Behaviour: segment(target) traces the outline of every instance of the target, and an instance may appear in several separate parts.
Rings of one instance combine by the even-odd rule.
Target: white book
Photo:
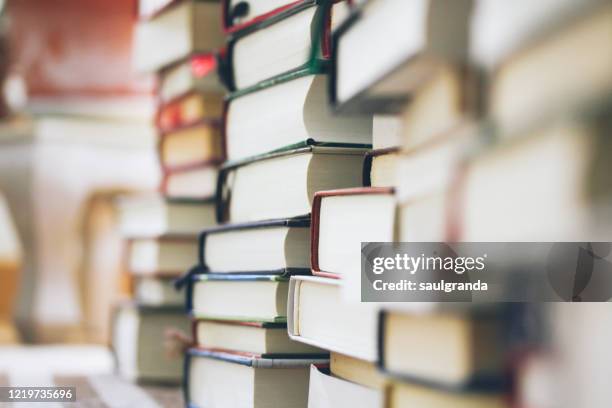
[[[307,276],[295,276],[290,279],[287,312],[287,323],[289,335],[292,339],[321,348],[338,352],[367,361],[375,361],[377,357],[377,336],[378,310],[373,304],[361,303],[347,303],[343,301],[341,293],[341,280]]]
[[[226,143],[228,160],[236,160],[276,150],[307,141],[368,145],[372,144],[372,117],[343,117],[334,115],[327,104],[327,75],[307,75],[234,98],[230,101],[227,113]]]
[[[188,0],[183,1],[148,20],[142,20],[137,23],[134,30],[133,63],[135,70],[143,72],[152,72],[185,58],[194,53],[199,52],[211,51],[223,45],[224,37],[221,25],[221,7],[217,1],[198,1]]]
[[[308,398],[308,408],[335,408],[340,407],[363,408],[383,408],[382,391],[370,388],[341,379],[325,373],[314,365],[311,365],[310,370],[309,395]]]

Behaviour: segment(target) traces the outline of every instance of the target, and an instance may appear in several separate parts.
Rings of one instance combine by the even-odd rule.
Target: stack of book
[[[188,303],[194,326],[195,346],[187,352],[185,391],[187,403],[195,407],[307,407],[311,370],[328,370],[328,352],[312,345],[292,341],[287,334],[289,277],[310,275],[310,212],[315,193],[320,190],[361,186],[364,154],[371,144],[371,117],[343,118],[332,115],[326,102],[331,28],[346,16],[347,3],[327,1],[274,2],[252,1],[248,3],[227,1],[223,4],[228,34],[226,82],[230,92],[226,99],[224,132],[228,160],[221,166],[217,189],[217,220],[223,225],[201,232],[198,265],[186,278]],[[324,313],[334,313],[322,306]]]
[[[610,219],[611,187],[608,166],[612,152],[610,137],[612,130],[612,55],[605,46],[612,32],[612,2],[592,0],[581,2],[543,2],[532,8],[521,2],[503,4],[495,2],[479,4],[473,31],[474,58],[491,70],[487,110],[494,127],[491,133],[497,143],[468,159],[461,181],[461,213],[458,224],[461,239],[468,241],[529,241],[610,242]],[[555,302],[543,308],[542,328],[549,335],[520,360],[516,381],[516,400],[520,406],[543,407],[564,406],[610,406],[612,399],[608,385],[598,381],[585,381],[582,377],[599,378],[607,376],[609,365],[601,356],[607,353],[602,344],[610,341],[611,333],[605,329],[610,310],[607,303],[564,304]],[[594,274],[567,294],[566,301],[608,301],[610,281],[603,282],[594,268]],[[609,251],[597,249],[592,252],[595,262],[609,263]]]
[[[213,1],[165,1],[141,0],[139,4],[139,20],[135,26],[134,49],[134,64],[137,70],[155,73],[158,82],[157,91],[158,106],[155,123],[159,135],[158,148],[162,178],[158,193],[126,198],[121,204],[121,226],[124,237],[128,239],[127,252],[128,271],[133,278],[133,302],[122,306],[117,314],[113,339],[120,371],[129,379],[178,383],[182,380],[183,364],[181,343],[190,343],[189,319],[184,315],[184,297],[174,289],[174,280],[179,277],[191,266],[198,247],[197,233],[202,229],[215,224],[215,202],[217,167],[224,159],[224,147],[220,129],[223,106],[223,87],[217,75],[219,53],[214,50],[223,45],[220,3]]]
[[[312,207],[311,266],[316,277],[292,277],[290,284],[289,319],[288,328],[291,338],[332,351],[331,375],[313,368],[311,375],[309,408],[342,406],[361,407],[402,407],[425,406],[506,407],[508,379],[504,370],[508,350],[503,340],[506,315],[496,308],[480,310],[447,308],[434,303],[410,303],[398,306],[361,303],[361,242],[443,242],[457,238],[450,217],[453,209],[449,199],[466,150],[472,147],[481,114],[481,82],[479,70],[470,64],[468,50],[472,1],[444,2],[429,1],[371,0],[358,6],[348,19],[334,32],[332,69],[331,104],[339,114],[373,115],[373,149],[365,157],[362,188],[321,191],[316,194]]]

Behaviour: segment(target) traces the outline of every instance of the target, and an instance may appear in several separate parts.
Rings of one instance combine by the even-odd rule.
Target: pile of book
[[[606,367],[582,362],[572,344],[599,345],[585,334],[570,332],[556,307],[543,311],[544,322],[533,332],[522,326],[541,309],[526,307],[442,303],[375,304],[361,302],[361,244],[364,242],[524,241],[609,240],[612,61],[605,45],[612,25],[610,1],[544,2],[367,0],[177,2],[140,25],[141,36],[153,39],[157,22],[161,26],[203,31],[222,20],[227,48],[215,59],[194,58],[191,53],[211,44],[199,41],[204,34],[178,35],[171,42],[164,31],[140,63],[156,71],[176,59],[192,58],[161,73],[160,92],[212,67],[214,60],[228,90],[222,113],[198,99],[204,93],[161,106],[158,124],[163,133],[160,152],[166,170],[165,196],[127,211],[147,232],[133,229],[148,240],[139,257],[163,254],[164,234],[189,235],[189,249],[179,250],[175,240],[164,261],[176,268],[175,275],[197,262],[183,278],[194,334],[193,346],[187,351],[184,385],[189,407],[507,407],[517,400],[521,406],[554,407],[552,389],[569,381],[562,373],[593,371],[605,377]],[[189,163],[219,159],[195,134],[211,136],[211,118],[222,116],[224,160],[214,181],[203,176],[211,167],[191,167]],[[564,398],[574,406],[609,406],[609,398],[600,385],[581,382],[582,391],[564,390]],[[203,204],[166,199],[205,198],[216,192],[216,201]],[[551,362],[544,350],[556,349],[569,357]],[[198,106],[194,128],[184,125],[193,104]],[[561,337],[542,342],[542,331],[559,333]],[[568,314],[578,321],[591,311]],[[154,221],[151,214],[163,214],[163,221]]]
[[[137,71],[154,73],[157,78],[158,109],[154,121],[159,134],[158,147],[162,179],[157,193],[143,194],[124,198],[120,204],[122,234],[128,241],[126,248],[126,261],[131,280],[133,300],[119,307],[114,323],[113,344],[120,372],[127,378],[143,381],[178,383],[182,380],[184,344],[191,344],[190,321],[185,315],[183,295],[174,289],[174,281],[190,267],[197,252],[199,231],[215,224],[215,196],[218,165],[224,161],[224,148],[220,130],[224,91],[217,74],[218,57],[217,48],[224,44],[219,2],[141,0],[134,37],[134,64]]]
[[[226,99],[224,134],[228,160],[221,167],[217,190],[217,219],[222,225],[201,232],[198,265],[187,278],[188,304],[194,322],[195,346],[187,352],[185,395],[189,406],[208,407],[307,407],[311,367],[326,368],[329,360],[328,351],[289,339],[287,330],[289,281],[291,276],[310,274],[310,216],[312,200],[316,191],[332,188],[352,187],[361,185],[363,156],[371,141],[371,118],[343,118],[332,115],[326,103],[331,28],[345,15],[348,8],[344,2],[254,2],[224,3],[225,24],[228,33],[226,82],[230,92]]]
[[[377,406],[394,407],[429,406],[502,407],[518,401],[520,406],[558,407],[557,390],[563,389],[563,406],[606,406],[611,399],[602,384],[585,384],[573,373],[594,370],[603,376],[607,369],[592,352],[584,359],[574,344],[586,344],[603,351],[596,341],[570,327],[605,316],[606,307],[572,307],[562,304],[546,308],[497,305],[426,303],[383,305],[379,314],[367,312],[360,301],[362,283],[360,251],[362,242],[609,241],[610,180],[604,163],[612,152],[608,138],[611,128],[612,55],[599,46],[612,31],[612,4],[606,1],[543,3],[534,9],[525,2],[463,1],[450,3],[431,1],[371,0],[362,4],[334,34],[331,103],[340,114],[374,114],[373,150],[367,154],[363,177],[367,188],[317,192],[312,209],[312,270],[318,277],[291,278],[288,329],[293,339],[332,350],[331,378],[320,375],[316,383],[311,376],[310,406]],[[338,369],[351,359],[362,368],[368,363],[369,371]],[[585,287],[583,295],[593,294],[596,278]],[[384,386],[375,374],[374,361],[385,377]],[[378,403],[366,402],[366,390]]]

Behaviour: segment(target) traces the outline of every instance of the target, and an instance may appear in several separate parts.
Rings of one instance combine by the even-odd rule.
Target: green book
[[[281,7],[249,23],[235,28],[230,35],[227,50],[228,67],[227,84],[230,91],[242,90],[279,75],[301,69],[319,69],[327,65],[330,53],[330,32],[335,20],[341,18],[346,5],[327,0],[311,0],[296,3],[290,7]]]

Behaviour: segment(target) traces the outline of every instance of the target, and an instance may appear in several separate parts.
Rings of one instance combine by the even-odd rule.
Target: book
[[[288,279],[277,275],[243,275],[221,274],[194,274],[188,284],[187,305],[192,317],[219,320],[254,322],[285,322],[287,314],[287,301]]]
[[[247,2],[243,2],[238,0],[224,0],[222,4],[224,19],[224,28],[226,32],[231,33],[255,23],[269,16],[275,15],[295,7],[303,7],[303,3],[313,3],[315,0],[251,0]]]
[[[590,241],[606,240],[608,227],[607,204],[610,194],[610,185],[607,175],[607,160],[611,147],[607,137],[611,128],[612,121],[608,109],[602,106],[602,112],[578,113],[558,119],[498,145],[482,154],[473,156],[462,174],[459,188],[453,198],[461,197],[460,210],[455,215],[462,240],[471,241]]]
[[[237,160],[277,150],[301,143],[310,142],[343,144],[367,147],[371,146],[371,117],[340,117],[332,115],[326,104],[326,75],[311,75],[307,70],[295,76],[282,77],[267,86],[258,87],[251,92],[234,93],[230,95],[227,107],[225,134],[228,160]]]
[[[432,388],[417,384],[392,381],[385,390],[385,406],[391,408],[408,408],[418,406],[436,407],[479,408],[510,408],[509,398],[506,394],[494,392],[452,392],[441,389]]]
[[[612,24],[612,5],[607,1],[589,12],[580,14],[569,23],[534,42],[526,45],[509,56],[505,62],[499,65],[492,79],[489,111],[500,133],[500,137],[508,137],[528,131],[530,127],[541,125],[554,118],[577,109],[582,109],[586,105],[596,105],[607,100],[612,92],[612,79],[609,74],[612,70],[612,58],[603,45],[610,36]],[[550,67],[564,66],[564,70],[555,70]],[[528,92],[529,98],[523,97]],[[531,85],[538,83],[537,88]]]
[[[207,200],[215,197],[218,175],[218,169],[212,163],[208,164],[186,166],[182,169],[174,170],[165,169],[160,187],[160,192],[167,198],[171,200]]]
[[[130,273],[139,276],[153,276],[178,277],[184,274],[193,264],[193,260],[198,252],[198,243],[196,235],[162,235],[162,236],[143,238],[134,238],[129,241],[128,248],[128,265]]]
[[[219,273],[278,274],[283,275],[310,273],[310,219],[287,219],[262,222],[254,222],[243,224],[228,224],[204,230],[200,236],[200,263],[208,272]],[[231,253],[240,253],[239,257],[227,256]]]
[[[310,355],[314,354],[326,357],[326,353],[322,350],[308,345],[290,340],[287,333],[286,323],[248,322],[233,322],[209,320],[194,320],[195,345],[199,348],[249,353],[263,357],[279,357],[286,356],[290,357]]]
[[[487,71],[493,72],[509,59],[517,51],[530,45],[566,26],[579,16],[587,14],[594,9],[607,2],[607,0],[596,0],[574,1],[570,0],[556,1],[541,1],[535,6],[528,0],[520,0],[511,2],[475,1],[470,33],[470,60]]]
[[[399,115],[374,114],[373,116],[372,127],[372,140],[373,148],[377,150],[396,148],[402,145],[402,128],[403,126],[402,121]]]
[[[505,339],[506,335],[502,316],[494,311],[468,314],[447,313],[425,314],[385,311],[380,316],[380,336],[378,363],[385,372],[393,376],[456,390],[466,389],[503,390],[509,383],[506,373],[507,348]]]
[[[189,125],[184,127],[176,128],[162,135],[159,144],[159,156],[162,168],[166,171],[179,170],[193,167],[197,165],[216,165],[223,161],[224,155],[224,150],[223,141],[218,124],[214,122],[205,122]]]
[[[363,186],[382,187],[395,187],[398,183],[398,169],[400,158],[399,148],[389,148],[385,149],[372,150],[365,155],[364,163]]]
[[[397,207],[397,241],[402,242],[452,242],[457,240],[458,227],[456,226],[461,209],[453,199],[454,195],[450,191],[440,190],[432,190],[431,192],[398,202]]]
[[[166,307],[170,306],[180,308],[184,306],[184,296],[174,286],[174,280],[170,278],[166,278],[150,276],[135,277],[134,288],[134,299],[137,304],[142,306],[159,307]]]
[[[141,72],[153,72],[193,54],[215,50],[223,45],[224,38],[221,23],[221,12],[218,1],[212,0],[187,0],[173,2],[171,7],[166,7],[149,19],[139,20],[134,29],[133,64],[135,70]]]
[[[184,387],[185,399],[189,407],[237,407],[262,408],[276,406],[281,400],[283,408],[307,408],[309,371],[310,364],[326,364],[328,359],[317,359],[261,358],[192,348],[187,352],[186,373]]]
[[[440,135],[422,146],[405,151],[399,156],[397,164],[397,173],[402,175],[395,187],[397,202],[397,241],[402,242],[436,242],[457,241],[462,208],[456,198],[461,186],[460,181],[465,168],[465,163],[471,155],[476,154],[482,147],[481,141],[491,135],[489,125],[468,121],[448,132]]]
[[[460,134],[460,129],[483,118],[484,104],[486,89],[483,84],[483,75],[477,68],[466,65],[456,65],[441,66],[427,83],[415,90],[411,102],[399,117],[402,123],[401,137],[402,141],[401,146],[404,151],[411,151],[431,144],[442,138],[449,137],[454,134]]]
[[[171,354],[164,344],[167,340],[165,336],[171,331],[187,336],[189,332],[189,320],[181,308],[161,308],[139,307],[132,304],[123,304],[117,309],[114,321],[112,340],[112,346],[116,358],[119,373],[128,380],[175,384],[179,384],[182,376],[183,359],[179,351],[175,355]]]
[[[376,348],[376,338],[378,318],[376,308],[373,304],[357,303],[347,303],[343,301],[341,291],[341,280],[308,276],[292,276],[289,285],[289,296],[287,312],[287,325],[290,338],[317,347],[344,354],[367,361],[375,361],[377,357]]]
[[[120,210],[119,219],[121,233],[126,237],[140,238],[147,237],[156,237],[167,234],[185,235],[190,234],[196,234],[205,227],[215,225],[215,203],[211,201],[181,201],[167,200],[156,194],[143,194],[123,197],[119,201]]]
[[[221,53],[198,53],[176,62],[162,69],[159,74],[157,94],[161,103],[167,103],[190,92],[201,92],[214,94],[223,92],[222,82],[219,74]]]
[[[378,368],[376,363],[359,359],[335,352],[330,352],[330,371],[333,376],[354,383],[359,384],[365,387],[378,390],[382,390],[387,380],[385,376]]]
[[[308,146],[271,154],[264,155],[240,162],[228,162],[221,169],[218,186],[220,193],[217,210],[218,221],[236,223],[283,218],[293,218],[310,214],[312,200],[316,191],[338,188],[360,186],[362,182],[362,172],[364,149],[308,145]]]
[[[334,377],[328,373],[312,364],[310,370],[310,374],[308,398],[308,408],[332,408],[344,406],[359,408],[383,408],[382,392],[380,390],[372,389]]]
[[[449,189],[455,186],[455,181],[461,173],[464,161],[470,156],[483,149],[484,141],[488,137],[492,136],[490,126],[476,122],[466,122],[449,132],[442,133],[426,144],[417,148],[404,150],[398,159],[397,166],[398,174],[402,175],[398,180],[396,187],[396,193],[399,202],[403,202]]]
[[[354,188],[336,190],[320,191],[316,193],[313,201],[312,214],[311,261],[313,273],[319,275],[347,279],[351,275],[359,275],[356,283],[360,283],[361,259],[361,242],[388,242],[394,240],[394,233],[396,204],[392,189],[378,188]]]
[[[335,6],[333,1],[318,1],[302,2],[286,9],[280,9],[278,13],[272,14],[234,33],[230,38],[228,44],[228,57],[230,61],[231,76],[229,86],[230,90],[246,89],[271,78],[300,69],[315,69],[321,67],[329,56],[329,36],[333,19],[339,17],[345,9]]]
[[[190,91],[160,106],[157,113],[157,129],[162,132],[168,132],[180,127],[184,127],[198,123],[218,119],[222,116],[223,108],[223,92],[202,92]]]
[[[466,61],[468,54],[469,24],[472,6],[472,0],[453,1],[451,5],[443,1],[425,0],[408,2],[400,0],[371,0],[362,5],[333,33],[332,48],[332,77],[330,83],[330,97],[332,106],[340,112],[353,113],[400,113],[411,99],[413,92],[435,73],[439,65]],[[378,28],[385,27],[385,31]]]

